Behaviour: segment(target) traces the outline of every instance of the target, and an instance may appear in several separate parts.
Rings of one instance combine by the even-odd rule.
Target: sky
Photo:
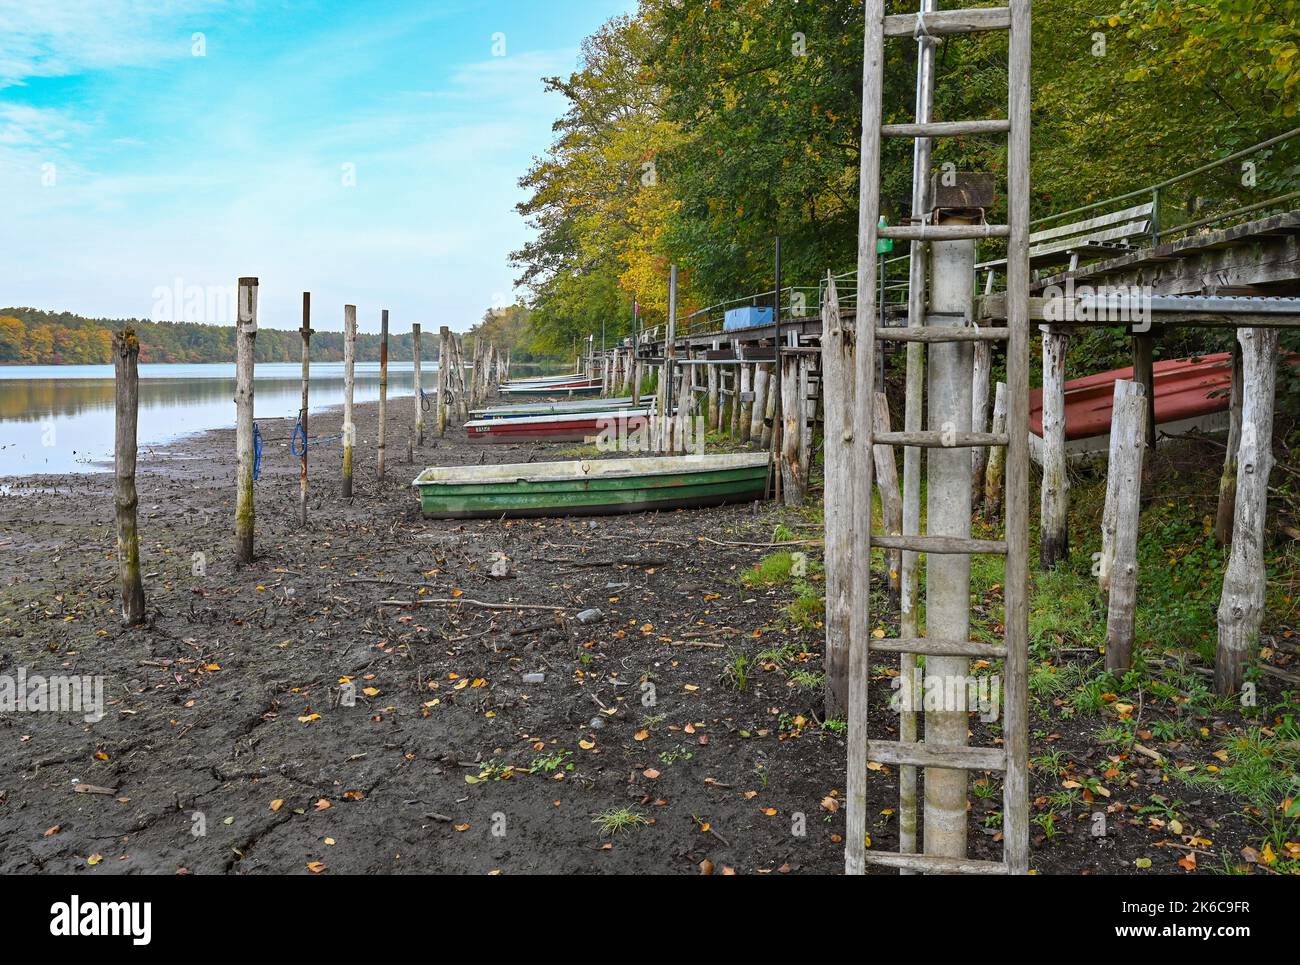
[[[311,291],[314,329],[341,330],[344,303],[356,304],[361,331],[378,331],[380,309],[389,308],[393,332],[408,331],[412,322],[464,331],[488,309],[516,299],[508,255],[530,236],[514,206],[526,196],[516,182],[552,140],[551,123],[565,109],[561,95],[545,92],[540,78],[576,69],[581,41],[607,19],[636,8],[627,0],[0,0],[0,305],[28,306],[95,317],[181,318],[227,324],[233,320],[233,288],[239,276],[259,277],[259,325],[292,330],[301,326],[301,292]]]

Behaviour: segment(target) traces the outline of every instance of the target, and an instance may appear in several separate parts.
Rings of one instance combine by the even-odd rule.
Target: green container
[[[430,467],[411,484],[418,490],[423,515],[435,518],[486,518],[542,516],[599,515],[717,505],[761,499],[766,495],[769,457],[766,453],[741,453],[471,466]]]

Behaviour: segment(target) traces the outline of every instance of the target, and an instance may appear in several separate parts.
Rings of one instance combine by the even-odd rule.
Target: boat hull
[[[538,463],[501,466],[428,468],[413,484],[419,490],[422,514],[435,518],[479,518],[600,515],[713,506],[765,498],[768,473],[766,453],[594,460],[584,462]]]
[[[502,395],[523,396],[551,396],[562,397],[572,395],[589,395],[599,393],[602,389],[602,383],[594,381],[588,382],[584,382],[549,384],[530,386],[518,386],[502,385],[499,390]]]
[[[629,434],[643,431],[649,423],[649,410],[610,410],[601,412],[548,414],[472,421],[465,424],[468,441],[477,444],[504,444],[515,443],[580,441],[614,431],[624,438]]]

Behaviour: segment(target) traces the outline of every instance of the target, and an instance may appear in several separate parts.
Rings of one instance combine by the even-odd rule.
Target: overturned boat
[[[620,438],[645,429],[649,423],[652,410],[648,408],[621,408],[584,411],[516,415],[486,419],[474,419],[464,425],[470,443],[500,443],[581,441],[604,434]]]
[[[436,518],[476,518],[587,515],[601,515],[719,505],[761,499],[766,495],[769,458],[766,453],[738,453],[471,466],[428,467],[412,483],[419,495],[423,515]]]

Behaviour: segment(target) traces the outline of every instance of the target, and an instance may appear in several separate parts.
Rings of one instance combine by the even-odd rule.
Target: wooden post
[[[783,489],[784,505],[799,506],[803,504],[806,493],[806,480],[802,475],[799,457],[804,409],[800,394],[800,379],[801,356],[796,352],[787,352],[780,355],[782,424],[780,462]]]
[[[987,521],[996,521],[1001,515],[1004,471],[1006,452],[1006,447],[996,446],[990,448],[986,471],[982,485],[984,496],[984,515]],[[992,426],[991,431],[995,434],[1005,434],[1007,430],[1007,385],[999,381],[995,387]]]
[[[812,457],[812,449],[815,413],[815,400],[810,399],[810,380],[811,358],[806,355],[800,355],[798,370],[799,376],[797,385],[799,403],[796,411],[800,422],[798,456],[799,474],[804,483],[805,495],[809,484]]]
[[[379,369],[378,437],[376,459],[376,476],[379,481],[384,480],[385,462],[387,407],[389,314],[387,309],[381,311],[381,333]]]
[[[824,530],[825,591],[824,714],[827,719],[844,718],[848,711],[848,673],[852,596],[852,534],[855,521],[852,499],[853,391],[853,347],[842,326],[834,280],[828,273],[828,295],[822,306],[822,375],[825,400]],[[761,416],[763,405],[758,402],[754,411]]]
[[[669,423],[673,399],[673,386],[672,382],[676,327],[677,273],[677,265],[670,265],[667,326],[664,347],[664,360],[661,367],[658,401],[658,412],[662,442],[661,451],[668,452],[673,444]]]
[[[1126,436],[1116,437],[1114,422],[1115,414],[1119,411],[1120,405],[1131,397],[1142,397],[1137,406],[1145,411],[1145,390],[1141,383],[1129,380],[1117,380],[1114,387],[1112,407],[1112,423],[1105,497],[1103,508],[1101,549],[1098,555],[1096,568],[1099,588],[1103,593],[1110,593],[1110,575],[1115,557],[1115,545],[1114,540],[1118,525],[1116,511],[1126,504],[1126,495],[1120,490],[1134,483],[1125,475],[1127,452],[1116,453],[1116,446],[1127,446],[1131,440]],[[1137,486],[1139,500],[1141,485],[1141,462],[1139,458]],[[1126,421],[1121,427],[1121,431],[1131,436],[1133,430]],[[1145,415],[1140,419],[1144,435],[1145,429]],[[1121,471],[1115,472],[1117,465]]]
[[[740,395],[742,390],[741,383],[741,365],[737,363],[730,367],[731,375],[730,384],[731,390],[729,420],[729,433],[732,439],[738,441],[740,437],[741,402]],[[737,355],[739,352],[738,347],[733,346],[733,350]]]
[[[1110,559],[1107,569],[1108,601],[1106,656],[1106,670],[1123,673],[1131,667],[1137,588],[1137,549],[1141,491],[1143,450],[1148,406],[1141,385],[1121,380],[1115,384],[1110,435],[1107,499],[1104,514]]]
[[[258,279],[254,277],[239,278],[236,335],[236,416],[237,488],[235,522],[235,553],[237,565],[253,562],[255,516],[253,487],[254,477],[254,364],[257,315]]]
[[[753,427],[754,397],[754,378],[755,366],[750,364],[741,365],[740,390],[743,398],[749,399],[741,402],[739,418],[739,441],[747,442],[751,439]]]
[[[353,494],[353,463],[355,436],[354,413],[354,381],[356,330],[356,308],[352,305],[344,305],[344,405],[342,431],[343,439],[342,482],[342,498],[351,498]]]
[[[438,373],[437,390],[437,407],[436,422],[438,437],[443,438],[445,434],[447,420],[448,392],[448,379],[451,350],[450,345],[450,332],[448,326],[440,326],[439,331]]]
[[[873,446],[877,486],[881,498],[883,528],[887,535],[901,535],[903,523],[902,514],[902,500],[893,445],[878,445]],[[901,590],[901,550],[889,550],[884,553],[888,574],[888,586],[891,600],[898,601]],[[877,434],[890,432],[890,418],[887,398],[885,392],[875,392],[873,431]]]
[[[1133,379],[1143,385],[1147,402],[1147,417],[1146,444],[1154,450],[1157,439],[1155,416],[1154,357],[1154,335],[1147,333],[1132,335]]]
[[[470,394],[465,377],[465,364],[462,340],[453,333],[452,338],[452,350],[454,358],[452,373],[455,377],[457,388],[454,393],[457,405],[458,413],[462,421],[467,419],[471,408]]]
[[[112,342],[115,373],[115,507],[122,622],[127,625],[136,625],[144,621],[145,600],[142,582],[137,520],[138,496],[135,481],[137,454],[138,394],[138,366],[139,344],[133,328],[128,327],[113,334]]]
[[[715,362],[709,361],[706,367],[707,375],[707,431],[716,431],[719,423],[720,399],[720,378],[719,367]],[[718,341],[714,340],[711,346],[715,351],[718,347]]]
[[[1258,641],[1265,601],[1266,575],[1263,554],[1269,478],[1273,466],[1272,441],[1278,336],[1278,329],[1246,328],[1237,333],[1242,350],[1243,384],[1242,426],[1238,458],[1234,531],[1218,613],[1218,639],[1215,674],[1216,691],[1222,696],[1240,691],[1245,665]]]
[[[481,358],[482,340],[480,336],[475,336],[471,364],[469,392],[469,399],[471,408],[480,404]]]
[[[1068,558],[1069,551],[1068,518],[1068,496],[1069,484],[1066,466],[1065,439],[1065,372],[1069,335],[1060,329],[1042,326],[1043,335],[1042,358],[1043,375],[1042,402],[1042,468],[1040,526],[1040,568],[1049,569]]]
[[[312,333],[310,325],[310,292],[303,292],[301,337],[302,341],[301,374],[301,403],[299,419],[301,430],[300,482],[299,503],[299,523],[304,529],[307,525],[308,505],[308,485],[309,409],[310,357],[310,340]]]
[[[976,342],[974,349],[974,364],[972,388],[972,420],[971,431],[976,432],[986,432],[989,416],[989,393],[991,373],[992,355],[990,342]],[[981,497],[989,447],[976,446],[971,448],[972,489],[976,499]]]
[[[1232,365],[1229,433],[1220,483],[1218,503],[1216,515],[1215,538],[1220,545],[1228,545],[1232,539],[1236,494],[1237,461],[1241,435],[1243,394],[1242,379],[1242,353],[1240,343],[1234,340],[1231,361]]]
[[[767,382],[766,400],[763,408],[764,420],[761,436],[761,448],[766,449],[771,449],[773,436],[779,434],[779,427],[776,420],[776,411],[781,389],[780,373],[777,367],[777,362],[767,367]],[[781,354],[778,347],[778,360]]]
[[[681,454],[686,454],[692,439],[692,428],[691,411],[693,400],[693,391],[694,365],[681,367],[675,414],[673,415],[675,451]]]
[[[421,365],[421,327],[420,323],[413,323],[412,328],[413,364],[413,384],[415,415],[413,433],[416,447],[422,446],[424,429],[422,380]],[[440,357],[439,362],[440,368],[445,362]]]
[[[762,442],[765,425],[765,418],[768,393],[769,369],[766,364],[756,364],[754,368],[753,379],[754,400],[751,412],[750,437],[751,442],[765,448],[766,444]]]

